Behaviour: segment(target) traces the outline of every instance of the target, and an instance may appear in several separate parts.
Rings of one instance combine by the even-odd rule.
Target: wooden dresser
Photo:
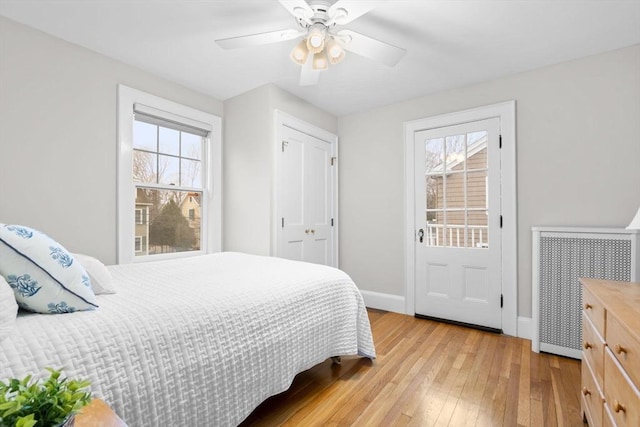
[[[619,282],[607,280],[583,279],[579,279],[583,286],[582,335],[583,342],[582,367],[582,412],[589,425],[594,427],[603,426],[640,426],[640,283]]]

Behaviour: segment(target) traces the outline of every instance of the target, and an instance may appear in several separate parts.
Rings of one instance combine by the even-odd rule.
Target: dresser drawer
[[[597,384],[591,368],[587,360],[583,358],[581,370],[582,370],[582,386],[581,395],[583,412],[587,415],[589,426],[600,426],[603,422],[603,404],[604,400],[601,394],[601,391]]]
[[[608,407],[604,404],[603,417],[603,424],[601,424],[605,427],[617,427],[610,412]],[[598,425],[593,425],[596,426]]]
[[[624,372],[622,367],[618,362],[608,347],[605,352],[604,364],[605,366],[605,376],[604,391],[606,404],[617,426],[621,427],[625,426],[634,427],[640,426],[640,391],[630,382],[629,378]]]
[[[585,287],[583,287],[583,309],[587,316],[592,322],[596,329],[600,335],[604,335],[605,331],[605,309],[602,303]]]
[[[626,328],[622,326],[616,317],[608,313],[607,315],[606,338],[607,343],[616,358],[623,367],[631,379],[635,384],[640,384],[640,343],[630,334]]]
[[[592,324],[586,311],[583,311],[582,323],[583,327],[582,334],[582,349],[583,359],[587,359],[591,368],[592,368],[598,384],[603,385],[603,380],[604,366],[603,361],[605,344],[603,339],[595,329],[593,324]]]

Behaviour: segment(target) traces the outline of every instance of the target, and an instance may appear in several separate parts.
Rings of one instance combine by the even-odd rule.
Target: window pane
[[[190,160],[182,159],[181,162],[182,165],[181,170],[181,178],[180,185],[190,187],[202,187],[202,182],[200,170],[200,161],[196,160]]]
[[[446,203],[445,207],[448,209],[455,208],[464,208],[465,205],[464,172],[458,172],[456,173],[451,173],[446,176]]]
[[[467,170],[478,169],[487,169],[487,131],[482,131],[473,133],[467,134]]]
[[[427,223],[423,242],[428,246],[442,246],[445,244],[444,235],[444,214],[441,210],[437,212],[427,212]]]
[[[143,211],[142,217],[150,219],[143,224],[136,224],[135,234],[136,238],[136,245],[140,245],[140,251],[136,250],[136,256],[201,250],[201,212],[200,203],[202,199],[202,193],[142,188],[138,188],[136,192],[136,204],[135,209]]]
[[[467,172],[467,207],[472,208],[478,208],[487,209],[487,171],[471,172]]]
[[[157,155],[155,154],[143,151],[133,150],[133,170],[132,177],[134,182],[153,183],[157,183]]]
[[[157,126],[142,122],[134,120],[133,125],[133,148],[136,148],[155,152],[157,149]]]
[[[435,173],[443,173],[442,167],[444,156],[444,138],[438,138],[436,139],[425,140],[425,149],[426,173],[430,174]]]
[[[198,159],[199,161],[202,157],[203,138],[197,135],[182,132],[181,137],[181,156],[193,159]]]
[[[454,170],[464,170],[465,166],[465,142],[466,140],[465,135],[454,135],[452,136],[447,136],[445,139],[446,161],[447,165],[446,164],[447,171]]]
[[[159,127],[159,151],[160,153],[176,155],[177,157],[180,153],[180,139],[179,141],[180,132],[169,128]]]
[[[163,155],[159,155],[158,170],[158,183],[168,185],[179,185],[179,171],[180,163],[179,158],[170,156]]]
[[[438,209],[443,207],[442,192],[442,176],[435,176],[433,177],[426,177],[426,209]]]
[[[467,247],[484,248],[488,248],[489,237],[488,234],[488,211],[484,210],[480,210],[478,211],[469,211],[467,214],[467,219],[469,231],[468,230],[469,235],[467,241]]]
[[[446,246],[459,247],[464,246],[465,215],[464,211],[447,211],[446,237]]]

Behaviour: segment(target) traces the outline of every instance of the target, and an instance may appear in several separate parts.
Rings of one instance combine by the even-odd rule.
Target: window
[[[176,257],[220,251],[221,202],[220,197],[221,162],[220,137],[220,118],[158,97],[123,86],[118,87],[118,129],[119,133],[118,194],[118,263]]]
[[[145,225],[147,220],[147,209],[145,208],[136,208],[135,211],[135,223],[138,225]]]

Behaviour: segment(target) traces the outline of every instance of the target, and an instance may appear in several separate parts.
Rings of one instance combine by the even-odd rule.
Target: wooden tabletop
[[[71,422],[65,425],[71,427],[127,427],[126,423],[101,399],[93,399],[89,404],[81,409],[79,413],[75,415]]]

